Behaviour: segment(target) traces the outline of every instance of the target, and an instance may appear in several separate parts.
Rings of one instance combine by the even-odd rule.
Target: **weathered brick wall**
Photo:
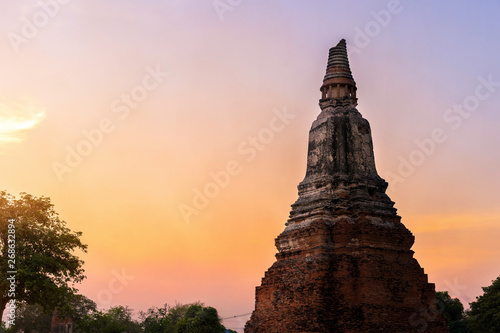
[[[285,230],[276,238],[277,260],[265,274],[261,286],[257,287],[255,310],[245,328],[246,333],[344,332],[349,333],[383,332],[396,333],[447,332],[444,320],[435,308],[435,285],[428,283],[427,276],[413,256],[414,236],[401,222],[392,201],[385,193],[388,184],[378,175],[375,166],[370,126],[356,109],[355,84],[348,65],[345,41],[341,41],[331,52],[322,91],[323,97],[320,101],[321,112],[309,132],[308,162],[305,179],[299,184],[299,197],[293,205]]]

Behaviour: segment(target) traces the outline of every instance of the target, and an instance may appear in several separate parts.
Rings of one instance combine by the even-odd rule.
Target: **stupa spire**
[[[322,109],[327,106],[346,105],[356,106],[357,104],[356,92],[357,88],[350,69],[349,64],[345,39],[342,39],[337,45],[329,50],[329,54],[327,68],[323,83],[320,89],[322,96],[320,100],[320,106]]]
[[[306,175],[298,187],[298,199],[293,205],[285,229],[275,240],[277,250],[276,261],[265,274],[260,286],[256,288],[255,310],[245,327],[245,333],[280,332],[292,333],[313,332],[339,332],[348,333],[373,332],[448,333],[444,319],[439,315],[435,302],[435,288],[413,255],[414,236],[402,223],[393,202],[385,192],[388,184],[376,172],[370,124],[356,109],[356,87],[348,64],[345,40],[341,40],[338,45],[330,49],[326,74],[321,89],[323,97],[320,101],[321,112],[310,128]]]

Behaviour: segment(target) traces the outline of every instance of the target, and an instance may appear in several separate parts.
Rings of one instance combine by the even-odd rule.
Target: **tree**
[[[184,304],[176,303],[175,307],[167,304],[160,308],[156,307],[152,307],[145,312],[140,311],[141,326],[146,333],[223,333],[227,331],[222,324],[220,318],[218,317],[217,310],[212,307],[206,307],[199,302],[188,304]],[[237,333],[233,331],[227,330],[232,333]]]
[[[226,332],[237,333],[231,330],[226,330],[217,314],[217,310],[212,307],[205,307],[203,303],[197,302],[189,304],[182,304],[178,303],[174,306],[170,306],[166,304],[162,307],[151,307],[145,312],[140,311],[140,316],[141,326],[146,333],[224,333]]]
[[[204,307],[200,305],[191,305],[187,310],[184,318],[180,320],[177,324],[177,333],[225,333],[225,328],[221,323],[216,309],[212,307]]]
[[[14,333],[13,329],[11,327],[7,328],[6,326],[6,322],[2,321],[1,320],[0,331],[0,332],[5,333]]]
[[[50,331],[51,325],[52,314],[44,311],[43,307],[38,304],[34,304],[32,305],[24,303],[20,303],[17,307],[16,312],[16,316],[15,325],[11,328],[12,332],[24,332],[28,333],[33,332],[46,332]]]
[[[500,332],[500,275],[496,280],[492,281],[492,285],[488,287],[483,287],[484,295],[477,297],[475,302],[470,303],[470,309],[467,313],[469,327],[473,333],[493,333]]]
[[[169,308],[167,315],[164,319],[163,323],[165,328],[165,333],[177,333],[176,329],[178,322],[184,318],[187,311],[190,306],[195,305],[199,305],[203,306],[203,304],[199,302],[188,304],[183,305],[177,302],[175,306]]]
[[[72,252],[79,250],[86,252],[87,246],[80,241],[81,232],[74,232],[69,229],[64,221],[60,220],[48,197],[36,197],[22,192],[18,199],[2,190],[0,196],[0,318],[6,306],[12,300],[23,301],[29,304],[39,304],[46,310],[53,310],[66,297],[77,292],[73,284],[81,282],[84,278],[83,262]]]
[[[50,331],[53,318],[57,311],[57,317],[63,320],[70,317],[73,324],[78,325],[86,314],[96,311],[96,303],[82,295],[76,294],[64,300],[65,303],[58,306],[55,312],[53,311],[46,311],[40,304],[35,304],[31,305],[23,302],[17,304],[15,325],[10,327],[12,332],[46,332]]]
[[[149,308],[146,312],[140,311],[140,315],[141,325],[145,332],[152,333],[165,333],[166,331],[164,325],[164,320],[169,310],[168,304],[165,304],[162,308],[154,307]]]
[[[59,318],[70,318],[75,326],[78,326],[83,320],[86,315],[89,315],[97,311],[97,306],[95,302],[83,295],[79,294],[72,294],[64,300],[64,303],[59,305],[56,310]]]
[[[121,306],[111,307],[108,311],[96,311],[83,317],[79,324],[75,327],[75,332],[88,333],[123,333],[121,332],[137,333],[142,332],[140,325],[132,319],[132,310],[127,307]]]
[[[188,309],[192,305],[204,305],[198,302],[191,304],[186,304],[184,305],[177,302],[175,306],[171,306],[167,304],[160,308],[152,307],[145,312],[140,312],[141,325],[146,333],[175,333],[177,324],[185,315]]]
[[[436,292],[437,306],[444,318],[449,329],[450,333],[468,333],[467,325],[465,317],[464,308],[462,304],[458,298],[451,298],[447,291],[442,292]]]

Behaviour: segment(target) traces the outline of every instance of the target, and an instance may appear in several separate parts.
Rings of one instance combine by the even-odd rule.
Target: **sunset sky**
[[[217,308],[223,318],[252,312],[256,287],[274,260],[274,239],[284,228],[291,206],[297,197],[297,185],[305,176],[308,130],[319,113],[318,101],[329,49],[346,38],[352,72],[358,88],[358,109],[371,124],[377,168],[390,185],[388,193],[407,227],[416,236],[415,256],[438,290],[447,290],[467,305],[500,274],[500,152],[500,70],[499,1],[424,1],[172,0],[114,1],[80,0],[21,0],[0,2],[0,174],[0,188],[16,196],[21,192],[50,197],[58,212],[72,230],[82,231],[89,252],[83,255],[87,278],[78,289],[102,308],[125,304],[137,311],[167,303],[200,301]],[[248,316],[225,322],[228,328],[241,328]]]

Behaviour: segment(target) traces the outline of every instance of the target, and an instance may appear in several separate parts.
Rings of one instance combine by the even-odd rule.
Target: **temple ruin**
[[[428,282],[428,278],[413,255],[414,236],[402,223],[391,200],[386,193],[388,183],[378,175],[375,165],[370,125],[357,110],[356,85],[349,66],[345,40],[341,40],[338,45],[330,49],[326,73],[321,88],[320,113],[310,128],[306,176],[298,186],[298,200],[294,203],[284,231],[274,240],[278,251],[275,263],[269,268],[256,291],[255,309],[245,328],[246,333],[342,332],[351,333],[382,332],[394,333],[407,332],[448,332],[444,320],[436,309],[434,284]]]

